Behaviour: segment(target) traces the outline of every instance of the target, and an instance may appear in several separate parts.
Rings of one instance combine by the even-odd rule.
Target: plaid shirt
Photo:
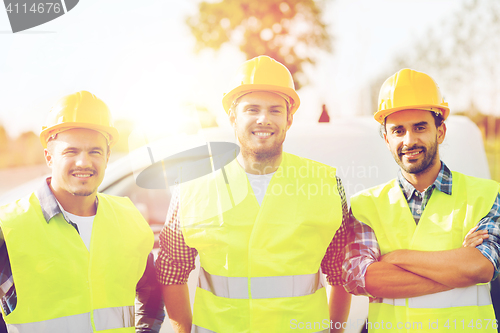
[[[165,316],[161,295],[161,291],[155,277],[154,256],[150,252],[145,271],[138,283],[136,287],[136,333],[159,332],[160,328]],[[9,314],[16,308],[17,302],[17,295],[13,279],[10,262],[7,249],[2,231],[0,229],[0,295],[1,305],[5,314]],[[52,218],[59,214],[63,214],[66,222],[74,227],[78,231],[77,225],[71,222],[61,210],[59,205],[48,184],[50,177],[35,193],[36,197],[38,198],[45,221],[49,223]]]
[[[160,234],[160,250],[157,261],[157,277],[159,282],[164,285],[179,284],[183,284],[187,283],[189,274],[195,267],[195,259],[197,255],[196,249],[190,247],[185,243],[181,228],[178,214],[179,206],[179,192],[177,188],[172,198],[167,216],[166,223]],[[346,244],[347,236],[346,224],[349,214],[344,190],[340,178],[336,176],[337,182],[337,188],[341,198],[343,216],[342,223],[329,245],[321,264],[322,272],[326,274],[327,282],[331,285],[342,285],[342,263],[344,256],[343,250]]]
[[[365,277],[367,267],[372,263],[378,261],[381,255],[379,246],[374,232],[372,228],[363,223],[356,220],[351,213],[348,225],[350,243],[346,246],[346,257],[343,266],[343,277],[345,281],[345,287],[347,291],[356,295],[364,295],[372,297],[366,290]],[[440,191],[451,196],[452,186],[452,173],[442,161],[440,171],[434,183],[421,193],[414,188],[403,176],[399,170],[397,179],[404,195],[408,202],[408,205],[417,224],[434,190]],[[499,274],[500,252],[500,204],[500,195],[498,195],[489,213],[478,222],[478,230],[488,230],[489,238],[483,240],[483,243],[476,247],[494,266],[495,270],[494,279]]]

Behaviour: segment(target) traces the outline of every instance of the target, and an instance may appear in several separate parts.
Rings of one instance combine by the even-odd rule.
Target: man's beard
[[[421,150],[424,155],[423,159],[420,163],[416,164],[413,163],[409,165],[405,165],[403,162],[403,156],[401,155],[402,149],[398,149],[397,156],[394,157],[397,163],[406,173],[411,174],[418,174],[422,173],[426,171],[433,166],[437,155],[437,149],[438,145],[436,140],[428,149],[423,146],[418,146],[416,145],[409,148],[405,149],[406,151],[411,150],[417,149]]]
[[[275,159],[281,155],[282,151],[283,143],[285,139],[284,134],[282,140],[276,141],[271,147],[265,148],[256,148],[251,144],[251,140],[247,140],[244,136],[240,136],[236,133],[240,146],[241,153],[244,158],[250,158],[256,161],[262,162],[271,161]],[[273,134],[278,136],[278,133]]]
[[[78,196],[88,196],[92,195],[95,191],[78,191],[76,192],[72,192],[73,195]]]
[[[256,160],[261,161],[272,160],[281,155],[282,151],[282,145],[274,145],[274,146],[264,151],[260,150],[259,151],[249,148],[245,149],[243,146],[241,149],[242,155],[245,157],[251,157]]]

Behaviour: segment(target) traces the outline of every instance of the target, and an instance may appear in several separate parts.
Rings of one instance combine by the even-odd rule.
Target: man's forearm
[[[165,316],[163,303],[161,293],[160,286],[156,278],[153,253],[150,253],[148,257],[146,267],[144,272],[136,287],[136,301],[135,306],[136,328],[136,333],[146,333],[159,332]]]
[[[163,298],[169,319],[173,328],[176,333],[188,333],[191,331],[192,317],[192,313],[189,298],[189,292],[187,284],[182,284],[178,285],[161,285]]]
[[[420,296],[453,289],[444,285],[427,278],[418,275],[391,264],[384,262],[375,262],[368,266],[365,277],[366,289],[372,296],[383,298],[404,298]]]
[[[344,331],[342,324],[346,322],[349,314],[351,299],[351,295],[341,286],[335,285],[337,286],[331,286],[329,302],[329,311],[331,323],[333,323],[333,329],[331,328],[330,332],[336,332],[340,333]],[[335,325],[335,323],[340,323],[340,325]],[[336,327],[341,327],[337,330]]]
[[[492,279],[494,271],[493,265],[479,250],[469,247],[458,248],[458,249],[443,251],[431,251],[398,250],[382,256],[381,261],[395,265],[403,269],[443,284],[452,288],[456,288],[465,287],[480,283],[487,283]]]

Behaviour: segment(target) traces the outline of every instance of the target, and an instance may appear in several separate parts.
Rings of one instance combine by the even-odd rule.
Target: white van
[[[284,146],[285,151],[330,165],[337,168],[337,174],[342,180],[348,198],[356,192],[379,184],[396,177],[398,167],[379,134],[379,124],[371,117],[357,117],[345,119],[332,119],[330,123],[321,123],[305,125],[294,123],[288,132]],[[164,223],[170,198],[168,189],[146,189],[137,186],[136,180],[141,171],[155,162],[184,151],[213,141],[236,142],[231,127],[207,129],[197,135],[172,137],[146,145],[109,165],[99,191],[110,194],[130,197],[148,221],[155,233],[156,239]],[[444,142],[440,147],[440,156],[451,170],[478,177],[491,178],[488,167],[481,134],[477,126],[467,118],[462,116],[450,116],[447,120],[447,134]],[[368,301],[366,297],[353,297],[351,311],[346,332],[359,332],[364,324],[368,311]],[[0,197],[0,203],[10,202],[34,190],[36,186],[32,183]],[[190,275],[189,283],[191,301],[193,302],[198,273],[197,270]],[[173,332],[167,319],[160,332]],[[158,183],[158,178],[150,181]]]

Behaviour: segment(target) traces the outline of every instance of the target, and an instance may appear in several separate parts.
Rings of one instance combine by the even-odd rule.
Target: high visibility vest
[[[338,192],[334,168],[283,152],[283,160],[270,182],[260,207],[245,173],[236,160],[212,174],[180,186],[180,218],[184,238],[188,246],[196,248],[200,255],[201,271],[195,297],[193,324],[193,332],[295,332],[299,327],[301,332],[328,332],[329,318],[326,294],[320,271],[320,265],[327,248],[342,220],[341,200]]]
[[[17,304],[14,310],[4,318],[10,331],[22,333],[44,333],[135,332],[134,305],[136,286],[145,269],[147,258],[153,246],[154,236],[146,221],[128,198],[121,198],[98,193],[99,204],[94,221],[89,251],[74,227],[67,223],[60,213],[47,222],[44,217],[37,197],[33,193],[29,198],[25,198],[0,209],[0,222],[8,252],[17,296]]]
[[[490,210],[499,192],[499,184],[494,181],[476,178],[452,172],[452,196],[435,189],[417,225],[402,191],[396,180],[359,193],[351,198],[351,208],[355,218],[368,225],[374,230],[382,255],[400,249],[407,249],[425,251],[439,251],[460,248],[466,235]],[[441,332],[476,332],[481,325],[481,332],[496,332],[492,324],[496,321],[487,284],[480,284],[464,288],[457,288],[447,291],[416,297],[403,299],[383,299],[381,303],[370,303],[369,308],[368,329],[373,328],[372,332],[381,331],[390,322],[392,332],[420,332],[424,331]]]

